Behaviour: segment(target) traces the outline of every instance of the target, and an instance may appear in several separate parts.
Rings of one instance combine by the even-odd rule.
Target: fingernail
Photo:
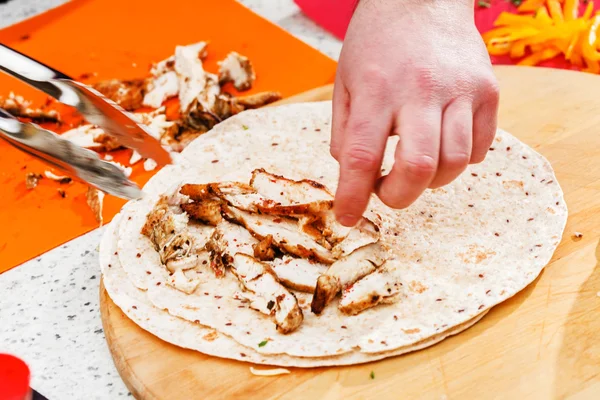
[[[351,214],[344,214],[338,217],[338,222],[347,227],[352,227],[356,224],[357,220],[357,217]]]

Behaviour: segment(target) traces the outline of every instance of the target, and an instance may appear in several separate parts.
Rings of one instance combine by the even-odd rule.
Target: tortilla
[[[406,211],[386,208],[374,195],[365,215],[380,226],[383,240],[399,263],[396,272],[403,283],[402,299],[396,304],[378,306],[352,317],[338,312],[336,300],[318,317],[309,311],[310,294],[297,293],[306,317],[299,330],[287,335],[278,334],[269,318],[251,309],[241,308],[233,296],[239,289],[232,277],[217,279],[208,274],[194,295],[187,295],[165,285],[165,270],[149,240],[139,233],[146,216],[160,195],[174,192],[179,184],[230,181],[249,182],[252,170],[259,168],[293,179],[313,179],[334,192],[338,176],[338,166],[329,153],[331,102],[320,102],[245,112],[229,119],[195,141],[182,153],[181,165],[165,167],[145,187],[146,199],[129,203],[122,211],[123,216],[117,239],[119,262],[136,288],[147,290],[147,298],[159,312],[164,308],[172,315],[210,327],[264,357],[271,355],[277,359],[274,365],[290,365],[279,362],[283,357],[302,358],[330,358],[389,355],[428,343],[454,329],[458,331],[490,308],[512,296],[533,281],[550,259],[561,238],[568,212],[560,187],[547,160],[509,134],[499,130],[492,149],[482,164],[471,166],[454,182],[443,188],[428,191]],[[390,138],[383,166],[384,172],[390,170],[397,138]],[[267,345],[258,347],[266,339]]]
[[[131,282],[120,264],[117,252],[118,228],[122,218],[119,213],[107,227],[100,246],[100,263],[104,286],[111,299],[125,314],[129,318],[141,328],[167,342],[177,346],[201,352],[208,355],[259,364],[306,368],[339,365],[350,365],[364,363],[406,353],[430,346],[450,336],[467,329],[481,319],[488,311],[483,312],[464,324],[448,330],[415,345],[395,350],[389,353],[370,354],[355,352],[334,357],[307,358],[282,355],[267,355],[261,354],[252,349],[241,345],[229,337],[207,326],[172,316],[166,311],[157,308],[148,299],[145,291],[137,288]]]

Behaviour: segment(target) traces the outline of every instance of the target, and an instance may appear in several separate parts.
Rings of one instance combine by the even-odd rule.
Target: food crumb
[[[86,200],[88,205],[93,212],[96,220],[102,226],[103,222],[102,211],[103,207],[104,193],[96,188],[89,186],[86,195]]]
[[[66,196],[66,193],[64,189],[60,188],[58,188],[57,191],[59,195],[63,198],[67,197]]]
[[[580,232],[574,232],[573,234],[573,238],[578,239],[582,238],[583,236],[584,235]]]
[[[371,371],[370,375],[370,379],[375,379],[375,375],[374,371]]]
[[[26,185],[27,189],[31,190],[37,187],[38,183],[40,179],[43,179],[43,176],[41,174],[33,173],[27,173],[26,176]]]
[[[265,340],[261,342],[258,345],[258,347],[264,347],[268,342],[268,340]]]

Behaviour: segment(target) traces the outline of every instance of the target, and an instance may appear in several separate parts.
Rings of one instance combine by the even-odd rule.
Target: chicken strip
[[[400,298],[402,285],[393,261],[387,261],[384,265],[377,270],[344,289],[338,308],[342,312],[349,315],[355,315],[369,308],[374,307],[379,304],[388,304],[397,302]]]
[[[181,208],[192,218],[200,221],[212,226],[216,226],[222,221],[221,212],[221,201],[217,200],[206,199],[204,200],[200,200],[185,204],[181,204]]]
[[[262,263],[250,256],[242,253],[237,253],[233,258],[233,262],[231,266],[231,270],[238,279],[245,292],[244,294],[250,301],[250,306],[265,314],[272,316],[276,324],[277,330],[284,334],[291,333],[299,327],[303,320],[303,314],[295,296],[279,283],[275,275],[267,264]]]
[[[329,192],[325,186],[317,182],[308,179],[297,181],[291,180],[284,177],[270,173],[262,169],[257,169],[252,172],[252,177],[249,184],[259,193],[267,198],[283,205],[303,204],[315,202],[323,200],[333,200],[334,196]]]
[[[327,270],[327,266],[323,264],[300,258],[296,258],[288,256],[281,258],[277,258],[270,263],[274,272],[281,283],[288,288],[308,293],[314,293],[319,276]]]
[[[296,255],[302,258],[311,258],[326,264],[332,264],[335,260],[330,251],[320,245],[309,236],[298,230],[297,221],[289,219],[267,215],[254,214],[231,207],[224,207],[223,210],[226,217],[237,222],[246,228],[251,233],[260,240],[269,235],[271,235],[276,246],[285,252]]]
[[[379,244],[371,244],[357,250],[333,263],[325,273],[318,278],[311,305],[312,312],[319,315],[323,310],[335,297],[342,289],[374,271],[385,262],[385,252]]]

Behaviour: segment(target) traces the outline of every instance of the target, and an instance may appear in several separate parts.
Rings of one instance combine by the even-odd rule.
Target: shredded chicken
[[[283,205],[302,204],[326,200],[333,200],[333,194],[330,193],[325,186],[315,181],[305,179],[296,181],[277,175],[268,172],[263,169],[257,169],[252,172],[252,176],[250,184],[258,193]]]
[[[60,114],[55,110],[46,110],[42,108],[31,109],[31,102],[25,100],[22,96],[18,96],[11,92],[7,98],[5,99],[0,98],[0,107],[15,117],[31,119],[33,123],[56,122],[60,122]]]
[[[233,262],[233,255],[240,253],[251,255],[253,252],[253,246],[257,241],[249,232],[242,227],[223,220],[216,227],[211,238],[207,244],[207,248],[211,253],[212,262],[211,266],[215,271],[220,270],[224,271],[224,264],[231,265]]]
[[[40,179],[43,179],[43,176],[41,174],[33,173],[28,173],[27,172],[25,181],[26,185],[26,188],[30,190],[36,188]]]
[[[167,285],[172,287],[184,293],[188,294],[192,294],[196,290],[200,283],[200,280],[196,279],[189,279],[184,273],[182,269],[179,269],[171,275],[167,281]]]
[[[89,186],[86,193],[86,200],[88,205],[92,211],[97,222],[102,226],[103,224],[103,202],[105,194],[101,191],[93,187]]]
[[[261,107],[279,100],[282,98],[281,94],[278,92],[267,91],[245,96],[241,96],[236,98],[236,103],[240,106],[244,108],[244,110],[249,109],[253,109]]]
[[[126,110],[131,111],[141,108],[143,104],[144,95],[146,91],[146,79],[126,80],[120,80],[114,79],[112,80],[102,81],[93,85],[93,88]]]
[[[250,89],[255,81],[256,77],[252,64],[248,58],[236,52],[230,52],[225,59],[219,62],[219,83],[224,84],[231,81],[237,90],[242,91]]]
[[[154,247],[158,252],[162,263],[168,268],[177,269],[169,264],[172,262],[177,262],[191,257],[190,263],[194,263],[198,260],[198,256],[194,237],[190,233],[187,227],[188,221],[188,217],[186,213],[177,213],[173,211],[177,208],[169,206],[169,198],[163,197],[157,203],[153,209],[148,215],[147,220],[141,231],[141,233],[150,239]]]

